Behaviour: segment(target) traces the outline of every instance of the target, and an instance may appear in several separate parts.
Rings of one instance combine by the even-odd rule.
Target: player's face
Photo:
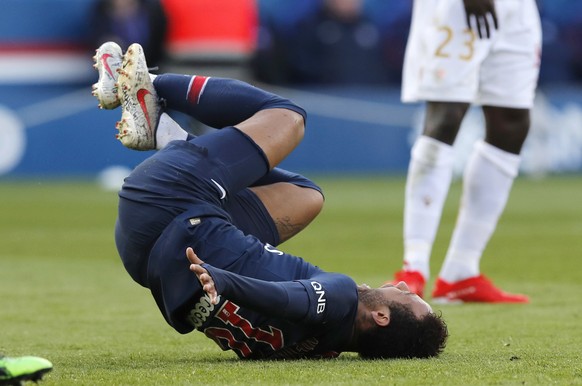
[[[432,312],[432,309],[429,304],[417,295],[411,292],[405,282],[402,281],[395,285],[389,284],[384,285],[376,290],[381,292],[382,297],[387,301],[400,303],[410,308],[417,318]]]

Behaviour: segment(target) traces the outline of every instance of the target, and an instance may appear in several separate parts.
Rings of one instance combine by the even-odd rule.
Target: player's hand
[[[483,38],[482,28],[485,27],[486,38],[491,38],[491,26],[498,30],[498,21],[495,8],[494,0],[463,0],[466,13],[466,17],[467,27],[477,31],[479,38]],[[472,28],[471,19],[474,19],[474,26]],[[491,21],[494,25],[490,25]]]
[[[204,262],[198,257],[191,247],[186,248],[186,255],[191,264],[189,269],[196,274],[202,286],[203,290],[207,293],[210,298],[211,304],[218,304],[218,295],[212,278],[206,269],[201,266]]]

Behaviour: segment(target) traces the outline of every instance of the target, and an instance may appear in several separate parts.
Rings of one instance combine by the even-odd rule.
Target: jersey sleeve
[[[207,264],[203,264],[213,279],[218,294],[234,302],[240,306],[274,317],[283,318],[293,322],[309,324],[334,322],[342,320],[357,307],[357,293],[356,286],[352,279],[344,275],[335,273],[319,273],[312,278],[294,281],[271,282],[243,276],[211,266]]]

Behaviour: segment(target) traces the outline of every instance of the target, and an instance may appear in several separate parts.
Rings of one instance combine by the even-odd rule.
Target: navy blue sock
[[[162,74],[155,78],[154,83],[158,96],[166,101],[167,107],[189,115],[208,126],[216,128],[221,128],[235,125],[249,118],[260,110],[272,108],[284,108],[300,113],[305,119],[306,115],[304,110],[289,100],[251,85],[242,81],[232,79],[172,74]]]

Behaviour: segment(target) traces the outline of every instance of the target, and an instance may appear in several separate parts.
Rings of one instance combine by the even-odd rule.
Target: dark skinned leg
[[[423,135],[430,137],[449,145],[453,144],[460,128],[462,121],[470,105],[469,103],[447,102],[427,102],[426,109],[426,114]]]
[[[426,279],[429,274],[429,262],[432,248],[439,224],[442,211],[452,177],[453,167],[453,156],[451,147],[456,138],[464,117],[470,105],[466,103],[434,102],[427,102],[423,134],[414,145],[412,150],[405,191],[404,226],[404,261],[403,270],[396,273],[392,284],[396,284],[400,281],[405,281],[412,291],[422,296]]]
[[[515,154],[520,154],[521,150],[529,131],[530,123],[530,110],[487,106],[483,107],[486,124],[486,134],[485,141],[490,144],[502,150]]]
[[[474,286],[479,281],[481,256],[495,230],[499,219],[506,205],[514,179],[518,175],[519,165],[519,153],[527,134],[529,123],[529,114],[528,110],[485,106],[483,110],[486,122],[486,135],[485,142],[479,141],[475,146],[465,168],[463,179],[462,203],[453,234],[439,277],[446,282],[453,283],[471,279]],[[468,301],[523,303],[528,301],[526,296],[504,293],[492,284],[484,284],[482,289],[471,295]],[[448,290],[440,283],[433,292],[433,298],[443,296]],[[455,289],[451,286],[453,292],[462,288]]]

